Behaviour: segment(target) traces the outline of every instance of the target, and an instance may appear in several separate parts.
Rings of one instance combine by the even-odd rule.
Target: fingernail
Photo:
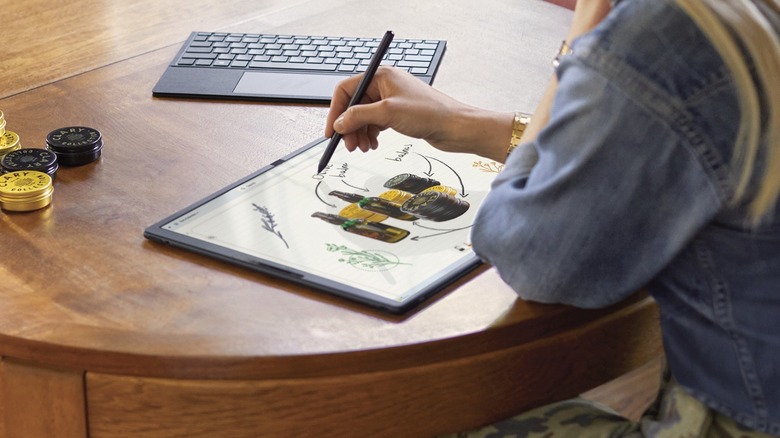
[[[340,115],[335,121],[333,125],[334,130],[340,132],[343,127],[343,115]]]

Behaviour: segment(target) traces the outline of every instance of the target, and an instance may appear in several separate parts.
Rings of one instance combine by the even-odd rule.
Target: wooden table
[[[447,39],[449,47],[434,86],[469,103],[502,110],[532,110],[551,72],[549,61],[566,29],[571,11],[536,0],[501,0],[428,2],[416,0],[194,0],[187,2],[156,0],[75,0],[68,2],[28,0],[3,5],[3,59],[0,65],[0,103],[10,130],[19,133],[24,147],[43,147],[46,133],[62,126],[85,125],[101,130],[105,143],[102,159],[87,166],[61,169],[56,180],[53,205],[32,213],[0,214],[0,411],[4,437],[335,436],[428,436],[484,424],[547,401],[568,397],[633,368],[656,355],[660,345],[655,304],[642,294],[609,309],[591,311],[524,303],[485,266],[408,314],[393,317],[319,292],[146,241],[141,235],[145,226],[267,164],[321,135],[326,106],[152,98],[152,87],[191,30],[207,30],[327,35],[374,36],[391,27],[398,37]]]

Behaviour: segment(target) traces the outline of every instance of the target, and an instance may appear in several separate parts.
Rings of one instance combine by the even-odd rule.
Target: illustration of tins
[[[43,208],[50,204],[52,197],[53,189],[51,177],[46,173],[35,171],[19,171],[0,175],[0,207],[4,210],[22,212],[31,211]]]
[[[470,207],[466,201],[439,191],[426,191],[414,196],[405,202],[401,207],[402,211],[412,214],[420,218],[438,222],[450,220],[458,217],[465,213]]]
[[[423,192],[430,191],[436,191],[445,193],[451,196],[456,196],[457,194],[457,190],[451,187],[440,185],[436,185],[438,186],[433,186],[423,190]]]
[[[0,159],[0,168],[5,172],[13,172],[23,170],[30,170],[39,171],[47,174],[54,179],[59,166],[58,165],[56,154],[45,149],[23,148],[9,153]]]
[[[355,203],[351,203],[340,211],[337,215],[351,219],[364,219],[370,221],[377,222],[381,222],[387,219],[387,216],[367,210],[362,209]]]
[[[402,204],[413,196],[411,193],[399,190],[388,190],[378,195],[379,198],[387,200],[391,202],[400,206]]]
[[[337,215],[319,212],[314,212],[312,216],[341,227],[345,231],[354,234],[378,240],[389,243],[395,243],[402,240],[410,234],[409,231],[381,223],[374,222],[363,219],[350,219]]]
[[[384,183],[384,187],[391,189],[402,190],[410,193],[417,194],[430,187],[441,184],[439,182],[433,179],[422,177],[408,173],[400,174],[390,179]]]
[[[363,197],[362,195],[338,191],[331,191],[329,194],[351,203],[356,203],[360,208],[394,218],[399,220],[412,221],[417,220],[416,216],[401,211],[400,205],[384,199],[376,197]]]

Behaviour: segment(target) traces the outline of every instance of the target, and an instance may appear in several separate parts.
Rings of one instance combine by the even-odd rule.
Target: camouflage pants
[[[573,438],[638,437],[668,438],[676,437],[771,437],[765,434],[748,430],[737,424],[729,418],[710,409],[684,391],[671,377],[669,371],[664,371],[658,395],[655,401],[644,413],[639,422],[628,420],[607,407],[579,398],[551,404],[510,418],[480,429],[451,435],[447,438],[528,438],[569,437]]]

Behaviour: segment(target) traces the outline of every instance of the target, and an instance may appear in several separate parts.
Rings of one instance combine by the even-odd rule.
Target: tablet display
[[[366,153],[349,153],[342,146],[337,149],[327,167],[320,174],[315,171],[328,139],[318,140],[206,198],[147,228],[144,234],[149,239],[174,245],[394,312],[402,312],[480,264],[471,249],[470,232],[475,215],[501,165],[473,155],[440,152],[425,142],[387,130],[380,135],[380,149]]]

